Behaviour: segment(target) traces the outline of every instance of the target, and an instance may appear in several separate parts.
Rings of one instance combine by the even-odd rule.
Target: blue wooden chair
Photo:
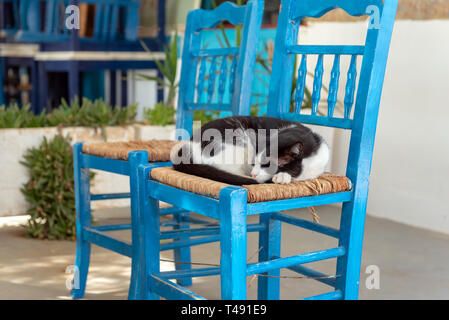
[[[346,177],[329,177],[325,178],[332,187],[327,190],[316,190],[313,195],[298,197],[294,194],[303,183],[291,185],[221,186],[210,180],[201,182],[198,178],[175,171],[171,168],[142,165],[138,168],[139,215],[144,217],[145,231],[141,257],[141,287],[148,286],[148,298],[157,299],[161,296],[168,299],[202,299],[201,296],[169,280],[216,275],[221,275],[221,299],[246,299],[247,276],[258,275],[258,299],[280,299],[280,269],[287,268],[301,274],[314,278],[334,288],[329,292],[308,299],[358,299],[363,233],[370,171],[378,113],[386,65],[398,0],[283,0],[278,23],[269,99],[269,115],[303,123],[351,130],[351,139]],[[220,267],[161,272],[159,264],[161,235],[158,220],[159,215],[158,200],[219,220],[220,228],[208,231],[220,237],[221,253]],[[360,46],[340,45],[297,45],[300,22],[305,17],[317,18],[336,8],[343,9],[352,16],[360,16],[375,12],[379,12],[379,24],[373,22],[368,30],[365,45]],[[324,234],[338,239],[338,246],[334,248],[284,257],[280,255],[282,222]],[[339,230],[291,216],[280,211],[328,204],[343,203]],[[322,87],[323,56],[331,56],[334,61],[331,75],[328,115],[318,115],[317,108]],[[308,114],[301,111],[307,71],[305,60],[310,56],[317,56],[313,93],[313,108]],[[345,111],[343,117],[337,117],[334,112],[340,75],[340,59],[344,56],[351,59],[346,86]],[[248,215],[260,215],[260,224],[250,228],[259,230],[259,263],[247,263],[247,232],[251,231],[247,221]],[[303,265],[309,263],[337,257],[336,276],[328,276]],[[294,61],[296,55],[301,55],[302,61],[299,68],[296,92],[296,110],[290,110],[292,78],[295,71]],[[356,85],[356,61],[362,62],[353,116],[352,112]],[[274,194],[284,194],[281,198],[268,196],[260,191],[270,187]],[[184,95],[193,97],[193,88],[184,87]],[[191,235],[199,231],[179,231]],[[319,184],[321,178],[308,182]],[[185,97],[181,95],[180,100],[182,107]],[[345,180],[341,188],[336,185]]]
[[[132,258],[132,271],[129,298],[142,298],[147,287],[140,281],[141,244],[143,240],[143,217],[138,213],[137,167],[148,163],[149,159],[154,161],[154,150],[158,155],[157,161],[170,161],[170,149],[176,141],[154,141],[127,143],[76,144],[73,149],[74,156],[77,242],[75,269],[79,286],[72,291],[73,298],[81,298],[84,294],[89,264],[90,248],[92,243]],[[181,76],[180,103],[177,116],[177,127],[187,129],[190,133],[193,122],[193,111],[198,110],[216,110],[231,111],[237,115],[248,115],[250,111],[250,90],[256,56],[256,48],[263,9],[263,0],[252,0],[245,6],[239,7],[228,2],[223,4],[213,11],[195,10],[189,13],[182,61],[183,67]],[[188,217],[188,211],[175,207],[161,210],[159,214],[164,216],[174,214],[174,218],[171,222],[177,230],[164,232],[162,237],[176,241],[162,245],[161,250],[174,250],[175,260],[190,262],[190,246],[217,241],[218,237],[198,231],[192,236],[203,236],[190,240],[188,235],[180,235],[179,231],[189,227],[188,222],[205,223]],[[131,197],[131,224],[102,226],[91,226],[90,201],[126,198]],[[200,46],[202,29],[216,26],[221,20],[228,20],[234,25],[243,24],[243,33],[240,47],[204,49]],[[130,194],[91,194],[89,188],[89,169],[105,171],[130,177]],[[104,233],[106,231],[124,230],[131,229],[132,235],[132,243],[124,242]],[[203,95],[208,97],[208,103],[193,103],[193,92],[197,92],[198,102]],[[189,264],[175,264],[178,270],[190,270]],[[180,285],[191,285],[191,279],[180,279]],[[131,152],[116,156],[121,152],[117,148],[128,148]],[[106,150],[115,156],[102,155],[97,150]],[[203,70],[198,80],[194,77],[197,69]],[[160,151],[165,145],[168,152],[161,157]],[[170,163],[152,163],[156,166],[166,166]]]

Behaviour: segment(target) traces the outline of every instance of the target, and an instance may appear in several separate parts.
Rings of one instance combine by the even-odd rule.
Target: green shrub
[[[177,91],[179,87],[179,83],[177,80],[178,58],[178,35],[176,34],[171,38],[169,46],[164,46],[164,51],[165,57],[162,61],[154,60],[160,73],[162,74],[162,77],[149,76],[145,74],[138,73],[137,75],[138,79],[153,81],[157,81],[159,88],[168,88],[167,97],[164,104],[173,108],[175,104],[175,99]],[[147,52],[151,53],[151,50],[147,47],[143,41],[140,41],[142,45]]]
[[[171,125],[175,123],[174,116],[175,118],[175,110],[173,107],[165,105],[161,103],[157,103],[153,108],[149,108],[145,109],[144,114],[145,119],[150,125],[161,126]]]
[[[42,127],[69,126],[79,126],[97,128],[103,128],[107,126],[114,126],[127,125],[135,122],[137,105],[132,105],[125,108],[113,107],[100,99],[94,101],[84,98],[81,104],[78,99],[75,99],[69,104],[63,99],[60,107],[47,114],[44,112],[39,115],[34,115],[29,106],[25,106],[20,109],[16,104],[6,108],[4,106],[0,107],[0,128],[19,128]]]
[[[47,115],[47,121],[49,126],[56,126],[60,125],[71,126],[83,126],[97,128],[108,126],[126,125],[134,122],[136,115],[136,104],[125,108],[115,108],[100,99],[93,101],[83,98],[81,106],[77,98],[71,101],[70,105],[64,100],[59,108]]]
[[[30,180],[24,184],[21,190],[31,208],[26,211],[31,216],[26,226],[27,235],[34,238],[45,239],[71,240],[75,238],[75,210],[74,181],[72,148],[68,139],[59,135],[48,141],[45,137],[39,147],[29,149],[26,153],[24,159],[21,163],[28,168]]]
[[[23,128],[42,127],[46,126],[45,114],[35,115],[30,111],[30,107],[31,106],[27,105],[20,109],[16,103],[7,108],[4,106],[0,106],[0,128]]]

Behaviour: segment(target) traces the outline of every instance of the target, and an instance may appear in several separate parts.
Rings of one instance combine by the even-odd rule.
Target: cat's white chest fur
[[[322,142],[319,148],[315,154],[302,160],[302,172],[298,177],[294,179],[295,181],[302,180],[307,180],[316,178],[324,173],[327,164],[329,160],[330,155],[330,151],[328,145],[324,142]]]
[[[199,164],[206,164],[227,172],[237,175],[244,176],[249,176],[251,171],[253,161],[255,154],[254,148],[250,144],[240,145],[236,145],[224,143],[219,146],[220,151],[216,152],[214,156],[210,156],[209,152],[205,152],[201,149],[201,145],[198,143],[192,142],[193,149],[193,162]]]

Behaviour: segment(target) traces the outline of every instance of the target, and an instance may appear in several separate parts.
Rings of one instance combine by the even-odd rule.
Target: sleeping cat
[[[216,120],[208,123],[195,133],[191,140],[171,155],[176,170],[186,173],[233,185],[246,185],[262,183],[268,183],[287,184],[293,181],[313,179],[321,175],[324,171],[329,159],[329,149],[323,138],[308,128],[296,122],[285,121],[276,118],[235,116]]]

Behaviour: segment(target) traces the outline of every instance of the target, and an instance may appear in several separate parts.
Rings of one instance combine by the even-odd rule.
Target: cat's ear
[[[278,166],[281,167],[282,167],[288,164],[289,163],[295,159],[288,154],[285,154],[278,157]]]
[[[299,142],[297,142],[289,148],[289,153],[294,157],[301,157],[303,153],[303,144]]]
[[[283,154],[278,157],[278,166],[282,167],[293,161],[294,161],[302,157],[303,153],[303,147],[302,143],[298,142],[288,148]]]

